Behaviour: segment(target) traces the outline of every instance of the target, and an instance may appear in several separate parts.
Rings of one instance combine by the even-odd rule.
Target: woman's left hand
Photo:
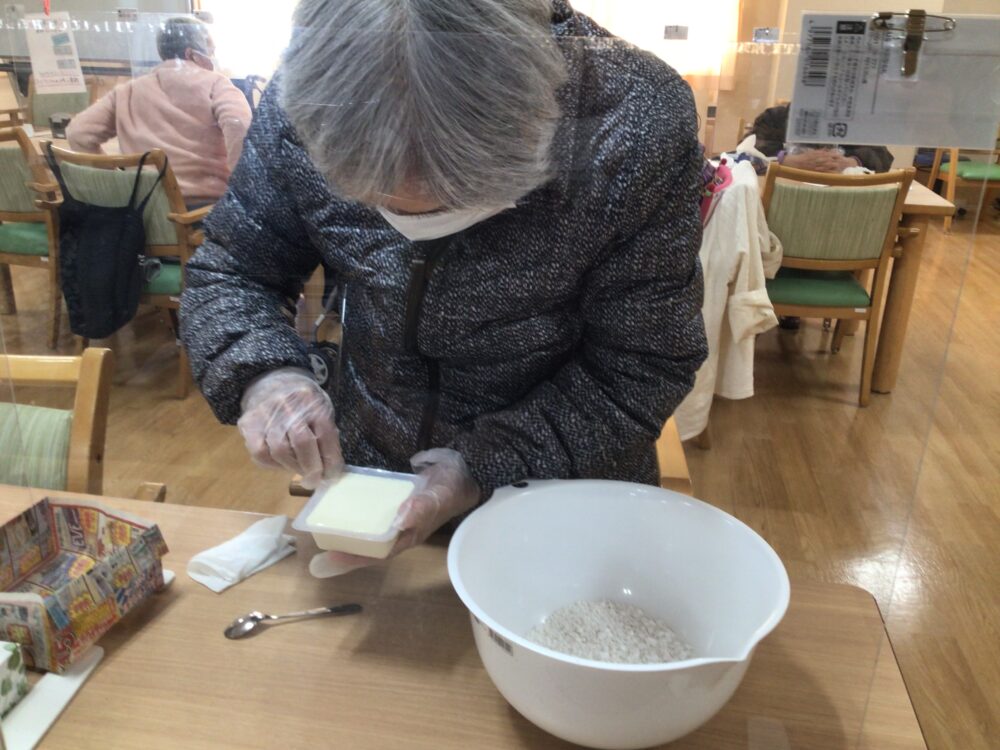
[[[469,472],[464,460],[458,452],[448,449],[434,449],[413,455],[411,464],[421,480],[413,494],[401,505],[394,523],[400,534],[390,554],[390,558],[411,547],[421,544],[433,533],[451,519],[475,508],[481,497],[480,488]],[[359,568],[377,564],[379,559],[332,551],[315,554],[310,563],[310,572],[317,577],[331,577]]]

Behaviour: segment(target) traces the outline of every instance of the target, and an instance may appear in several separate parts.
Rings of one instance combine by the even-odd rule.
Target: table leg
[[[910,313],[917,282],[928,225],[928,217],[919,215],[903,215],[901,226],[917,231],[901,236],[902,253],[894,261],[886,295],[885,308],[876,354],[872,383],[872,390],[879,393],[889,393],[896,384]]]

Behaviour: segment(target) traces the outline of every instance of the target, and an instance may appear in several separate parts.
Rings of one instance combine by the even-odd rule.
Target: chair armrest
[[[168,214],[168,219],[174,223],[184,226],[188,226],[199,223],[204,220],[214,207],[214,203],[194,210],[183,213],[172,213]]]
[[[45,195],[56,194],[59,190],[59,185],[55,182],[48,183],[32,182],[26,183],[29,188],[37,193]]]
[[[56,210],[61,206],[63,202],[61,198],[57,198],[52,200],[40,199],[35,201],[35,206],[41,210]]]
[[[27,117],[27,109],[23,107],[15,107],[13,108],[4,108],[0,109],[0,117],[8,117],[12,122],[25,121]]]

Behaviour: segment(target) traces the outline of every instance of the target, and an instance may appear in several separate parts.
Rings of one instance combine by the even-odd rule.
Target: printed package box
[[[0,641],[0,716],[6,715],[27,693],[28,689],[27,677],[21,650],[18,644]]]
[[[45,498],[0,528],[0,639],[20,644],[26,666],[61,673],[118,621],[164,585],[161,559],[168,549],[157,526],[132,516],[83,500],[52,500]]]

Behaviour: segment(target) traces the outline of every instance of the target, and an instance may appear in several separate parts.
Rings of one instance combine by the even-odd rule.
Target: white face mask
[[[511,204],[485,209],[457,209],[424,214],[405,215],[394,213],[382,207],[377,209],[384,219],[401,234],[412,241],[422,241],[438,239],[458,233],[515,206],[512,202]]]

